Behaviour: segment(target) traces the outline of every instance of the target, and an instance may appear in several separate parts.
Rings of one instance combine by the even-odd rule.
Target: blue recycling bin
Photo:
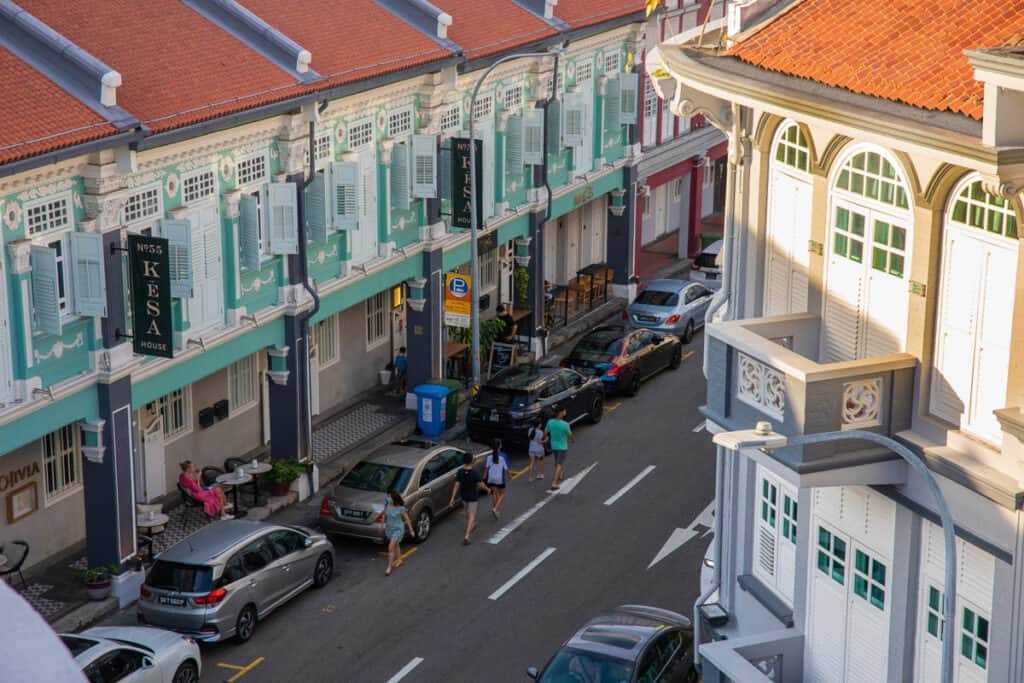
[[[442,385],[423,384],[414,388],[414,393],[417,397],[417,423],[422,435],[433,437],[441,436],[446,427],[446,410],[447,398],[452,389]]]

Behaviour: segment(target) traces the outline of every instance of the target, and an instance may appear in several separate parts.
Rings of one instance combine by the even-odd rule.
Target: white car
[[[705,247],[694,261],[689,277],[691,281],[699,282],[712,291],[720,289],[722,280],[722,240],[718,240]]]
[[[201,660],[198,645],[190,638],[165,630],[146,627],[93,627],[78,634],[66,634],[59,636],[90,683],[197,683],[201,672]]]

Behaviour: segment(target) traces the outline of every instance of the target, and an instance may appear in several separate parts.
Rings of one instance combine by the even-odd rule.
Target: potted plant
[[[271,493],[275,496],[282,496],[287,495],[293,481],[297,479],[305,473],[305,466],[298,462],[293,460],[282,459],[272,460],[271,469],[267,476],[271,484]]]
[[[115,565],[108,565],[87,569],[79,573],[80,577],[84,585],[91,600],[100,601],[105,599],[109,596],[111,591],[112,577],[120,572],[120,568]]]
[[[517,267],[514,272],[514,287],[519,308],[527,307],[529,304],[529,273],[527,268],[521,267]]]

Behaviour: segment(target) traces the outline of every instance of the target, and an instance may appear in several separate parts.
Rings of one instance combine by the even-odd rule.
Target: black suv
[[[500,438],[507,448],[524,449],[528,446],[528,432],[536,418],[547,419],[553,415],[556,407],[566,407],[568,421],[573,422],[586,418],[592,423],[599,422],[603,414],[604,388],[600,379],[586,377],[571,369],[533,366],[519,366],[502,370],[484,385],[470,403],[467,419],[468,435],[472,440],[487,443],[494,438]]]

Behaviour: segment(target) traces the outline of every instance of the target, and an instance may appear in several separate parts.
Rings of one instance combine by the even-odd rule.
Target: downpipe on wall
[[[702,670],[702,664],[700,660],[699,649],[701,641],[701,627],[700,608],[720,586],[722,569],[722,545],[721,538],[723,525],[722,520],[722,507],[721,503],[724,490],[723,480],[725,472],[725,448],[721,446],[716,446],[716,462],[714,522],[713,538],[714,550],[712,554],[713,567],[711,585],[696,600],[693,607],[694,665],[699,674]]]

